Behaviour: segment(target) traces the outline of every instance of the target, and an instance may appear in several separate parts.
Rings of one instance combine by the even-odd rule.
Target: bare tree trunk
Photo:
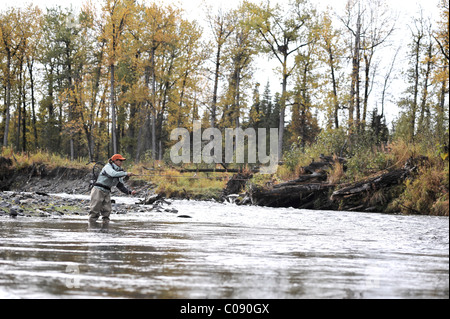
[[[413,103],[411,107],[410,132],[410,136],[411,140],[413,140],[415,135],[415,128],[416,116],[418,100],[418,94],[419,78],[420,56],[420,45],[422,36],[420,35],[419,35],[415,43],[416,45],[414,54],[415,54],[414,77],[414,82]]]
[[[152,159],[156,161],[156,113],[157,115],[156,108],[156,82],[155,61],[155,56],[157,47],[154,46],[152,49],[151,58],[151,71],[152,75],[151,86],[152,95],[151,116],[151,121],[152,141]]]
[[[367,113],[370,83],[370,70],[373,53],[372,51],[368,53],[370,54],[365,53],[364,55],[365,67],[364,73],[365,72],[364,93],[363,108],[363,110],[361,127],[363,131],[365,129]]]
[[[115,87],[114,79],[115,67],[113,63],[111,63],[110,66],[110,86],[111,90],[110,94],[111,114],[112,126],[111,130],[112,140],[112,150],[113,154],[117,154],[117,148],[116,123],[116,119],[115,98],[115,90],[114,85]]]
[[[396,59],[401,47],[398,47],[391,63],[391,65],[389,69],[384,78],[384,82],[382,94],[382,99],[381,103],[382,103],[381,117],[385,116],[384,115],[384,110],[386,94],[387,88],[388,88],[391,75],[394,68],[395,63]]]
[[[335,75],[334,64],[334,57],[332,52],[331,47],[328,49],[331,72],[333,90],[334,108],[334,122],[335,128],[339,128],[339,121],[338,116],[339,106],[339,102],[337,94],[337,83]]]
[[[22,106],[21,108],[23,95],[22,93],[23,89],[22,90],[23,85],[22,70],[23,63],[22,62],[22,58],[20,58],[19,61],[19,72],[18,93],[18,102],[17,107],[18,113],[17,126],[16,147],[19,152],[21,150],[20,145],[20,136],[22,121]]]
[[[31,95],[31,107],[32,115],[31,113],[32,119],[33,132],[34,140],[34,145],[37,150],[39,146],[38,143],[38,138],[36,122],[37,122],[36,115],[35,106],[34,85],[33,67],[34,61],[29,59],[27,59],[27,63],[30,77]]]
[[[420,115],[418,124],[418,128],[421,130],[425,128],[426,125],[424,123],[425,118],[425,114],[427,111],[428,88],[431,73],[432,65],[432,51],[433,47],[431,42],[430,41],[429,46],[427,52],[427,64],[423,86],[421,105],[420,111]]]
[[[283,71],[282,92],[280,104],[280,113],[279,126],[278,157],[281,161],[282,158],[283,152],[283,142],[285,126],[285,114],[287,95],[287,80],[289,76],[289,75],[287,71],[287,54],[284,55]],[[287,47],[286,49],[286,54],[287,52]]]
[[[217,98],[218,92],[218,87],[220,67],[221,44],[222,43],[219,43],[218,46],[217,50],[215,67],[214,80],[214,85],[212,101],[211,112],[210,126],[213,128],[215,127],[216,119]]]
[[[8,49],[7,54],[7,71],[6,76],[7,80],[6,91],[6,104],[5,109],[6,107],[5,126],[5,130],[4,135],[3,146],[8,146],[8,137],[10,122],[10,115],[11,93],[11,53]]]
[[[355,127],[354,114],[356,107],[356,128],[359,124],[359,81],[360,59],[360,46],[361,24],[361,15],[358,13],[357,29],[355,33],[355,39],[354,50],[352,60],[352,66],[351,87],[350,94],[349,117],[349,129],[351,130]]]

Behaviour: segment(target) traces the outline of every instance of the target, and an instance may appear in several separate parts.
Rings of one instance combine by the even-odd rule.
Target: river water
[[[170,207],[177,209],[180,213],[129,213],[125,215],[113,214],[109,226],[89,225],[86,216],[51,218],[18,218],[0,217],[0,298],[256,298],[449,298],[449,219],[445,217],[389,215],[373,213],[318,211],[239,206],[211,202],[173,201]],[[187,215],[192,218],[180,218],[179,215]]]

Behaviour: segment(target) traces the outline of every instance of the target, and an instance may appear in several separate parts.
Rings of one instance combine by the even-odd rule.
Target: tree
[[[362,42],[362,53],[364,61],[364,86],[363,105],[362,118],[357,120],[360,124],[360,131],[365,129],[368,107],[369,96],[373,80],[376,74],[376,69],[373,62],[374,56],[377,49],[384,44],[394,31],[397,17],[392,14],[383,0],[371,0],[368,4],[366,13],[367,12],[365,20],[367,25],[365,33]]]
[[[163,110],[161,100],[164,94],[158,94],[158,90],[157,85],[163,85],[168,83],[163,81],[162,73],[158,73],[158,69],[161,65],[158,59],[160,56],[163,61],[170,61],[162,53],[164,50],[163,46],[169,46],[172,41],[176,36],[176,20],[179,16],[180,10],[170,6],[166,7],[160,7],[154,3],[149,6],[144,6],[140,8],[139,23],[138,27],[132,34],[138,44],[138,50],[142,55],[144,72],[145,86],[148,93],[145,106],[143,109],[142,119],[146,119],[139,132],[136,159],[138,160],[146,147],[142,140],[144,136],[151,136],[151,155],[153,159],[157,159],[157,135],[161,136],[161,126],[159,132],[157,132],[157,121],[158,116],[162,117]]]
[[[441,19],[437,22],[438,28],[433,34],[433,37],[438,45],[439,53],[436,58],[436,68],[434,68],[433,81],[440,84],[438,96],[438,102],[436,105],[437,120],[436,118],[436,134],[439,140],[439,143],[443,144],[448,143],[448,109],[445,113],[446,99],[448,104],[448,94],[449,92],[448,87],[450,54],[449,43],[449,0],[441,0],[439,7],[441,10]],[[445,123],[447,120],[447,134],[445,134]]]
[[[328,113],[330,118],[328,122],[330,127],[332,122],[335,128],[339,128],[339,111],[341,107],[340,104],[339,92],[340,86],[340,79],[339,72],[342,68],[341,63],[346,51],[344,46],[341,42],[342,31],[333,28],[332,21],[329,11],[326,11],[322,17],[321,28],[318,28],[319,38],[319,45],[324,52],[324,54],[319,54],[319,59],[323,61],[330,70],[329,74],[332,86],[331,92],[327,96],[331,95],[332,107]]]
[[[298,50],[308,44],[306,38],[307,24],[310,20],[311,14],[309,9],[311,5],[305,0],[295,0],[284,10],[278,5],[271,7],[269,1],[264,5],[257,6],[247,3],[247,6],[253,15],[252,20],[252,25],[263,40],[260,48],[263,52],[272,54],[278,61],[281,65],[282,89],[280,104],[279,143],[278,157],[282,158],[283,141],[285,126],[285,118],[287,95],[287,90],[288,78],[292,73],[296,66],[295,61],[292,65],[288,65],[288,58]]]
[[[81,10],[78,18],[80,39],[82,44],[78,53],[83,56],[80,62],[81,71],[78,78],[79,80],[75,82],[76,86],[74,91],[78,96],[77,112],[81,121],[81,127],[85,134],[87,153],[90,161],[94,161],[99,157],[98,150],[96,156],[95,146],[96,140],[100,136],[99,127],[99,122],[103,120],[97,115],[104,100],[104,96],[98,99],[102,86],[106,93],[106,85],[102,85],[102,73],[105,55],[106,40],[101,38],[97,42],[97,38],[101,33],[103,26],[102,21],[99,21],[94,7],[86,4]]]
[[[428,99],[429,95],[429,90],[431,83],[431,73],[434,67],[435,63],[435,57],[434,43],[432,42],[431,27],[427,30],[427,40],[428,40],[424,49],[424,57],[422,63],[425,64],[423,73],[422,90],[422,94],[421,101],[419,106],[420,108],[419,113],[420,111],[417,128],[421,131],[423,131],[430,127],[430,120],[431,120],[429,103]]]
[[[352,63],[351,80],[350,93],[348,111],[348,126],[351,133],[353,131],[355,126],[359,127],[360,109],[360,72],[361,50],[362,21],[362,13],[361,2],[358,0],[349,0],[346,6],[346,16],[340,18],[352,36],[350,43],[351,51],[352,51],[351,58]],[[355,111],[356,107],[356,119],[357,117],[356,125],[354,119]]]
[[[39,54],[38,61],[43,65],[44,71],[42,84],[46,85],[46,93],[40,103],[40,109],[38,115],[39,120],[38,131],[41,131],[40,146],[52,152],[61,152],[61,142],[63,122],[63,113],[60,101],[60,96],[64,89],[63,79],[64,69],[61,61],[64,51],[60,39],[60,30],[65,22],[65,15],[59,6],[54,8],[49,8],[43,17],[42,37],[38,47]]]
[[[253,90],[253,101],[249,114],[249,126],[255,129],[255,130],[259,128],[261,124],[264,113],[262,112],[261,105],[262,107],[260,92],[259,93],[260,83],[256,83]]]
[[[103,18],[106,22],[103,37],[106,41],[107,45],[107,52],[110,77],[110,93],[111,115],[111,126],[112,148],[112,153],[118,153],[116,125],[116,108],[115,85],[115,66],[121,55],[122,51],[122,45],[127,25],[129,24],[132,17],[133,10],[135,9],[133,0],[106,0],[106,1],[102,9],[104,14]]]
[[[3,141],[3,146],[8,146],[8,135],[10,127],[11,113],[11,98],[12,84],[13,80],[12,75],[13,60],[18,55],[24,44],[25,39],[20,33],[20,18],[21,13],[20,9],[11,8],[0,15],[0,49],[2,53],[6,55],[5,85],[6,89],[5,108],[5,123]]]
[[[17,89],[17,101],[16,112],[17,116],[16,137],[16,146],[17,150],[27,151],[27,119],[26,96],[26,84],[27,80],[26,63],[26,57],[28,54],[28,39],[31,35],[29,26],[32,22],[30,20],[31,16],[27,9],[23,10],[20,10],[17,17],[19,21],[18,25],[19,37],[22,38],[22,45],[16,57]]]
[[[408,115],[409,121],[408,138],[412,141],[416,135],[417,113],[419,110],[420,86],[423,76],[422,61],[423,63],[424,48],[428,47],[425,43],[427,39],[426,34],[427,26],[421,9],[420,18],[413,18],[413,26],[409,26],[411,33],[411,43],[409,44],[410,50],[409,59],[410,57],[410,67],[407,71],[407,80],[410,85],[407,89],[404,97],[400,100],[399,105],[404,108],[405,108]],[[428,86],[428,79],[429,75],[426,70],[424,86]],[[423,94],[422,99],[422,104],[425,105],[427,97]]]
[[[210,116],[210,127],[214,128],[216,125],[217,108],[218,98],[219,80],[221,76],[221,69],[223,48],[228,38],[232,33],[235,27],[231,16],[230,12],[224,12],[221,10],[219,10],[216,15],[212,15],[210,11],[207,14],[211,30],[213,34],[215,44],[215,48],[216,52],[214,58],[214,70],[213,75],[214,79]]]
[[[61,22],[57,30],[56,36],[56,40],[60,45],[60,54],[59,59],[62,66],[62,71],[63,91],[60,97],[61,103],[67,107],[67,119],[63,123],[65,135],[69,137],[69,149],[70,159],[74,161],[75,155],[75,137],[80,131],[80,126],[79,107],[81,103],[79,94],[82,78],[83,67],[87,64],[86,57],[85,44],[81,36],[80,26],[72,8],[68,10],[64,13],[60,12]]]
[[[385,0],[372,0],[368,1],[354,0],[349,0],[346,7],[345,16],[339,18],[350,33],[350,42],[349,46],[352,52],[351,59],[352,63],[351,81],[348,114],[348,123],[351,134],[354,131],[360,132],[364,129],[367,115],[368,102],[372,80],[370,76],[371,72],[374,73],[373,60],[375,49],[384,43],[394,30],[396,18],[386,6]],[[361,61],[364,61],[364,89],[362,103],[361,102]]]
[[[392,82],[392,76],[396,62],[398,54],[401,48],[402,47],[398,47],[391,61],[391,63],[384,76],[383,83],[382,95],[381,100],[381,118],[383,118],[385,114],[385,102],[387,94],[388,94],[387,91],[390,86]]]
[[[35,72],[35,68],[34,68],[39,56],[39,52],[38,47],[42,37],[43,18],[41,10],[37,7],[29,7],[28,10],[29,10],[30,20],[27,24],[30,29],[28,37],[28,48],[26,56],[27,70],[28,68],[31,94],[31,106],[32,126],[34,141],[34,145],[35,151],[39,147],[37,127],[36,104],[35,90],[36,88]]]
[[[254,44],[256,40],[255,34],[249,23],[250,17],[243,6],[231,12],[233,21],[234,29],[230,36],[229,42],[226,46],[225,53],[226,61],[225,66],[229,72],[228,81],[228,88],[223,103],[224,107],[222,121],[223,127],[240,127],[241,112],[244,107],[243,95],[245,83],[251,76],[251,64],[256,53]]]
[[[294,72],[295,86],[292,93],[294,101],[292,107],[292,119],[289,130],[291,134],[290,144],[295,143],[300,140],[300,145],[303,149],[307,144],[311,144],[315,139],[320,130],[317,119],[313,116],[314,100],[314,96],[319,84],[319,79],[318,75],[315,71],[318,67],[318,60],[317,53],[318,47],[317,43],[318,37],[317,32],[317,28],[311,28],[309,33],[308,44],[304,49],[296,55],[296,61],[297,67]]]

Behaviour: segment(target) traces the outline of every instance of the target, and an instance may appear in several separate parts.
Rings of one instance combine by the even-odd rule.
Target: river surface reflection
[[[112,215],[109,227],[88,224],[86,217],[40,218],[18,218],[0,217],[0,298],[278,298],[449,298],[449,219],[445,217],[387,215],[370,213],[338,212],[237,206],[210,202],[174,201],[170,207],[192,218],[180,218],[171,213],[131,213],[124,215]]]

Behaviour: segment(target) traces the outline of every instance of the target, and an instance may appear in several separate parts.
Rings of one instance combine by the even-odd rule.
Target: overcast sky
[[[172,3],[177,4],[185,10],[188,15],[191,14],[191,19],[200,19],[202,15],[202,8],[207,4],[215,7],[232,8],[236,7],[242,0],[158,0],[158,3]],[[437,7],[439,0],[391,0],[387,2],[394,10],[398,10],[402,16],[413,16],[417,11],[419,6],[423,7],[425,11],[437,16],[438,12]],[[65,7],[72,5],[75,7],[79,7],[87,0],[4,0],[0,0],[1,7],[25,5],[31,3],[35,4],[42,8],[58,5]],[[323,7],[330,6],[338,12],[341,12],[348,0],[310,0],[314,4]],[[287,2],[287,0],[272,0],[272,4],[274,2]],[[258,2],[261,0],[256,0],[253,2]],[[102,1],[93,1],[97,3]]]

